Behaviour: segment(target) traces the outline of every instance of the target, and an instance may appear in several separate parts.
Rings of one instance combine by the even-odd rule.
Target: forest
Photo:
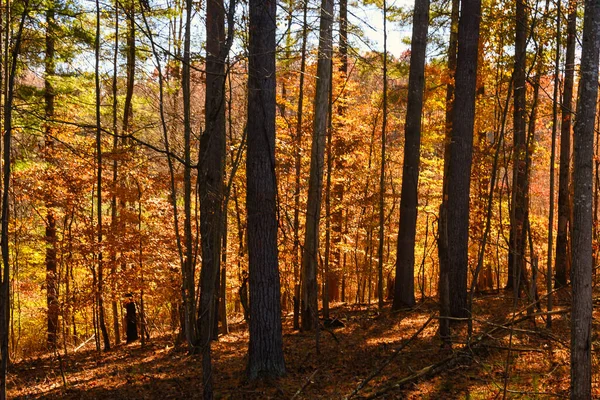
[[[600,44],[600,2],[596,0],[301,0],[0,0],[0,255],[0,399],[181,399],[562,398],[583,399],[600,398],[598,321],[600,245],[600,116],[597,112]]]

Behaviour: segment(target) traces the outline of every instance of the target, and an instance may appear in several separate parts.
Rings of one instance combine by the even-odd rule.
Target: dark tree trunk
[[[591,399],[592,371],[591,344],[592,312],[592,273],[593,269],[592,246],[592,214],[593,156],[594,126],[597,107],[600,28],[600,4],[594,0],[586,0],[582,41],[581,74],[576,123],[574,127],[574,184],[572,260],[572,300],[571,327],[571,398],[580,400]]]
[[[54,4],[50,1],[46,14],[46,25],[45,84],[45,116],[46,120],[44,142],[44,158],[47,165],[45,196],[45,204],[47,209],[45,238],[46,244],[46,281],[48,314],[47,315],[47,344],[49,349],[56,348],[57,340],[59,313],[56,238],[56,219],[54,211],[52,173],[54,141],[54,125],[52,121],[54,117],[55,92],[52,83],[55,73],[55,17]]]
[[[135,302],[131,299],[126,305],[126,342],[131,343],[138,339],[137,316],[137,312]],[[144,333],[142,330],[142,336]]]
[[[206,30],[207,34],[206,51],[206,69],[205,128],[200,141],[199,186],[200,194],[200,226],[202,249],[202,267],[200,277],[201,290],[200,297],[200,344],[203,357],[203,385],[205,398],[212,398],[212,374],[210,342],[217,327],[218,283],[219,279],[223,221],[223,198],[224,194],[223,181],[226,149],[225,100],[225,60],[226,54],[224,50],[225,30],[225,13],[223,1],[218,0],[209,0],[206,4]]]
[[[117,191],[118,165],[117,159],[114,158],[112,164],[112,185],[111,208],[111,240],[112,244],[110,258],[112,281],[112,290],[111,297],[113,316],[113,326],[115,338],[115,345],[120,344],[121,340],[118,305],[117,298],[117,248],[115,240],[118,234]],[[118,150],[118,130],[117,126],[118,118],[118,66],[119,44],[119,8],[115,6],[115,35],[113,59],[113,67],[112,90],[113,100],[112,104],[113,132],[113,146],[112,150],[115,155]]]
[[[343,215],[342,215],[345,186],[343,180],[334,180],[331,195],[333,205],[331,215],[333,265],[330,269],[329,282],[330,299],[336,301],[338,300],[345,301],[345,287],[343,287],[344,295],[340,297],[340,285],[344,281],[343,277],[345,272],[342,263],[342,253],[341,249],[343,222]],[[340,0],[339,7],[339,51],[341,80],[346,81],[348,73],[348,41],[347,0]],[[343,171],[345,167],[344,156],[347,151],[343,133],[341,133],[332,138],[333,144],[332,148],[333,168],[334,171]],[[346,109],[343,99],[346,95],[343,87],[342,92],[338,95],[342,100],[337,108],[337,115],[343,118],[346,114]],[[341,130],[344,126],[344,122],[339,122],[336,128]]]
[[[333,0],[323,0],[321,5],[319,49],[318,54],[316,94],[314,104],[314,115],[313,134],[306,218],[305,240],[302,255],[302,301],[301,305],[302,329],[311,330],[316,327],[318,319],[318,299],[317,272],[319,244],[319,227],[323,180],[323,170],[325,147],[325,140],[327,131],[329,94],[331,79],[332,36],[333,14]]]
[[[387,1],[383,0],[383,32],[384,36],[383,71],[383,95],[382,106],[383,110],[382,123],[381,150],[379,193],[379,226],[378,249],[378,278],[377,283],[378,305],[378,309],[382,310],[384,305],[383,286],[384,240],[385,242],[385,189],[386,151],[388,106],[387,93],[388,89],[387,52]],[[414,51],[414,46],[411,46],[411,51]]]
[[[524,283],[525,263],[525,251],[526,237],[525,224],[528,206],[528,180],[527,167],[528,151],[526,143],[526,124],[525,117],[526,95],[526,73],[525,69],[526,57],[526,45],[528,25],[525,0],[516,0],[515,58],[513,76],[514,84],[514,95],[513,118],[514,127],[513,140],[513,182],[511,208],[511,226],[509,239],[508,272],[507,289],[514,289],[515,297],[519,296],[520,289]]]
[[[575,55],[577,20],[577,1],[570,0],[568,18],[564,85],[561,105],[562,119],[560,138],[560,151],[558,209],[558,226],[556,242],[555,281],[555,287],[561,287],[567,285],[568,243],[569,222],[571,218],[571,208],[569,196],[571,147],[571,132],[573,109],[573,98],[575,66]]]
[[[440,240],[447,244],[440,251],[440,262],[441,288],[446,290],[441,293],[442,298],[450,302],[446,307],[442,306],[442,313],[448,312],[452,317],[464,317],[468,316],[467,301],[468,243],[469,237],[469,204],[475,106],[481,0],[463,0],[458,32],[458,53],[455,84],[455,98],[452,110],[452,140],[449,145],[449,155],[447,181],[449,183],[447,197],[443,199],[442,208],[440,215]]]
[[[452,138],[452,116],[454,100],[455,86],[455,77],[457,60],[458,32],[460,4],[460,0],[452,0],[451,10],[450,33],[447,65],[449,78],[446,90],[445,130],[444,151],[444,167],[443,174],[442,203],[440,209],[438,233],[438,257],[440,261],[439,280],[439,285],[440,311],[441,315],[449,315],[449,272],[447,266],[447,252],[448,246],[447,239],[447,229],[446,225],[447,217],[446,213],[449,182],[448,181],[448,169],[450,158],[450,146]],[[440,322],[440,335],[443,340],[448,340],[450,333],[448,320],[442,319]]]
[[[104,265],[102,248],[103,236],[102,211],[102,146],[101,107],[101,95],[99,66],[100,62],[100,8],[99,1],[96,0],[96,25],[95,48],[95,75],[96,139],[97,173],[97,243],[98,249],[97,260],[98,264],[97,277],[96,298],[98,310],[98,322],[102,337],[105,351],[110,350],[110,341],[107,328],[106,329],[103,293],[104,278],[103,273]]]
[[[553,245],[555,202],[555,172],[556,150],[556,140],[558,128],[559,84],[561,50],[560,49],[561,25],[561,5],[559,1],[557,4],[556,27],[556,39],[555,58],[554,77],[553,100],[553,109],[552,113],[553,117],[551,150],[550,163],[550,189],[548,232],[547,261],[546,288],[547,286],[547,311],[550,312],[553,308],[552,284],[553,270]],[[546,320],[546,326],[549,330],[552,326],[552,317],[549,313]]]
[[[190,68],[191,58],[190,54],[193,4],[192,0],[185,0],[186,20],[184,38],[184,47],[182,73],[182,83],[184,135],[184,152],[183,183],[184,189],[183,193],[184,219],[184,249],[182,269],[183,281],[182,294],[184,306],[184,326],[186,338],[190,352],[195,352],[197,344],[196,300],[195,291],[195,276],[194,253],[192,225],[192,211],[191,196],[192,192],[191,139],[191,83]]]
[[[397,310],[406,306],[411,307],[415,305],[414,285],[415,241],[418,199],[418,184],[420,156],[421,121],[425,78],[424,74],[428,27],[429,23],[429,0],[416,0],[413,21],[413,25],[406,119],[405,128],[405,144],[400,209],[400,221],[398,237],[395,287],[393,309]]]
[[[275,377],[285,374],[285,365],[283,356],[280,299],[280,285],[278,265],[276,200],[275,151],[276,78],[275,73],[276,29],[276,2],[272,0],[249,0],[249,46],[247,134],[248,138],[246,167],[247,175],[247,204],[250,304],[249,351],[247,373],[249,379]]]
[[[19,26],[10,55],[10,66],[4,66],[7,70],[6,93],[3,111],[4,115],[3,152],[3,171],[1,215],[0,249],[2,261],[2,271],[0,279],[0,400],[5,400],[7,391],[7,372],[9,361],[9,332],[10,310],[10,265],[9,242],[9,199],[11,176],[11,168],[12,114],[17,59],[21,51],[21,45],[23,29],[29,9],[29,2],[25,0]],[[5,48],[6,59],[8,59],[9,49]]]
[[[308,4],[308,0],[304,0],[303,5],[303,24],[302,33],[301,56],[298,100],[297,117],[297,121],[295,142],[296,150],[294,164],[295,176],[294,207],[294,246],[293,250],[294,264],[294,286],[293,325],[294,329],[300,329],[300,306],[301,288],[300,265],[301,261],[300,254],[300,241],[299,237],[300,225],[299,218],[300,210],[301,154],[300,149],[302,145],[303,102],[304,98],[304,81],[306,66],[306,50],[308,30],[307,18]]]

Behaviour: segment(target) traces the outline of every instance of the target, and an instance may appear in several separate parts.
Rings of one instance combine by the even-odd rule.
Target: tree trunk
[[[97,244],[98,248],[97,259],[98,264],[97,277],[96,298],[98,309],[98,322],[102,337],[105,351],[110,350],[110,342],[108,332],[105,321],[105,314],[103,300],[103,286],[104,282],[103,269],[103,254],[102,249],[103,235],[102,212],[102,141],[101,112],[100,71],[99,73],[100,57],[100,10],[99,1],[96,0],[96,25],[95,48],[95,75],[96,139],[97,173]]]
[[[2,201],[1,210],[0,250],[2,259],[2,273],[0,277],[0,394],[0,400],[6,400],[7,384],[7,371],[9,360],[9,333],[10,311],[10,265],[9,242],[9,199],[11,176],[11,168],[12,114],[16,69],[19,53],[20,55],[23,29],[29,9],[29,4],[26,0],[12,50],[10,52],[10,68],[7,74],[6,89],[6,95],[4,106],[3,163]],[[5,48],[7,59],[10,49]]]
[[[571,216],[571,208],[569,196],[571,146],[571,132],[573,109],[573,99],[575,64],[575,55],[577,20],[577,1],[570,0],[568,18],[564,85],[561,105],[562,119],[560,138],[560,151],[558,209],[558,226],[556,242],[555,281],[555,288],[567,285],[568,241],[569,223]]]
[[[507,289],[514,289],[514,297],[519,297],[520,289],[524,283],[525,263],[525,247],[526,241],[525,222],[528,211],[528,182],[527,165],[528,153],[526,135],[525,109],[526,105],[526,73],[525,69],[526,59],[526,45],[528,25],[525,0],[516,0],[515,58],[513,76],[514,84],[513,88],[514,92],[513,120],[514,126],[513,140],[513,182],[511,208],[511,226],[509,239],[508,274]]]
[[[202,267],[200,277],[201,290],[200,297],[200,344],[203,357],[203,376],[204,398],[212,398],[212,374],[210,342],[217,327],[218,283],[219,278],[223,223],[223,198],[224,194],[223,181],[226,147],[225,102],[225,60],[226,54],[224,50],[225,30],[225,14],[223,1],[218,0],[208,0],[206,12],[206,29],[207,35],[205,118],[205,129],[201,136],[199,172],[201,242],[202,246]]]
[[[593,0],[586,0],[582,44],[580,89],[577,107],[577,118],[574,130],[574,185],[572,263],[572,300],[571,327],[571,399],[591,399],[592,369],[591,349],[592,307],[592,190],[594,126],[597,107],[600,28],[600,4]]]
[[[182,83],[184,126],[184,165],[183,169],[184,201],[184,230],[183,283],[184,321],[186,339],[188,343],[189,351],[193,353],[197,344],[196,304],[195,289],[195,273],[192,225],[191,198],[192,187],[191,182],[191,110],[190,65],[191,61],[190,52],[192,9],[192,0],[185,0],[186,12],[186,21],[184,37],[184,50],[182,72]]]
[[[385,0],[383,2],[383,32],[384,36],[383,69],[383,78],[382,123],[381,146],[381,152],[379,192],[379,226],[378,249],[378,283],[377,287],[378,301],[378,309],[382,310],[384,305],[383,286],[383,268],[384,258],[383,254],[385,237],[384,235],[385,221],[385,186],[386,148],[387,122],[388,112],[387,108],[388,104],[387,97],[388,82],[387,67],[387,4]],[[414,51],[414,45],[410,48]]]
[[[301,260],[299,256],[300,252],[299,226],[300,198],[301,159],[302,135],[303,111],[304,89],[304,80],[306,68],[306,50],[308,30],[307,18],[308,4],[308,0],[304,0],[303,5],[303,18],[300,71],[298,100],[296,133],[295,142],[296,149],[294,163],[295,176],[294,207],[294,246],[293,250],[294,264],[294,296],[293,325],[294,329],[299,329],[301,287],[300,266]]]
[[[118,164],[115,156],[112,163],[112,186],[111,209],[111,240],[112,244],[111,249],[110,260],[112,280],[112,291],[111,295],[112,299],[113,322],[113,326],[115,338],[115,345],[118,345],[121,341],[119,317],[119,309],[117,299],[117,253],[116,238],[118,234],[117,193]],[[118,130],[117,126],[118,92],[118,76],[119,32],[119,8],[115,6],[115,37],[113,59],[113,71],[112,88],[113,102],[112,106],[113,130],[113,145],[112,152],[116,155],[118,148]]]
[[[423,105],[424,86],[425,80],[424,74],[428,27],[429,21],[429,0],[416,0],[413,21],[413,29],[412,38],[405,131],[405,144],[400,209],[400,219],[397,249],[396,276],[393,309],[397,310],[403,307],[411,307],[415,305],[414,282],[414,270],[415,256],[414,252],[417,217],[418,197],[418,184],[420,157],[421,120]]]
[[[439,281],[440,314],[448,316],[450,312],[449,297],[449,283],[448,258],[447,254],[448,248],[447,221],[447,213],[446,213],[449,183],[448,180],[448,170],[450,158],[450,146],[452,139],[452,117],[454,101],[456,68],[457,60],[458,32],[460,5],[460,0],[452,0],[451,7],[450,34],[448,52],[448,60],[447,64],[448,72],[448,83],[446,88],[445,117],[444,163],[442,195],[442,201],[439,214],[438,241],[438,259],[440,260]],[[449,320],[443,318],[440,322],[440,335],[443,341],[448,341],[450,336],[449,325]]]
[[[547,298],[547,311],[550,312],[553,308],[552,284],[553,268],[553,262],[554,216],[555,210],[554,206],[555,200],[555,171],[556,149],[556,141],[558,126],[559,83],[561,50],[560,49],[561,25],[561,5],[559,1],[556,6],[557,7],[556,26],[556,37],[555,60],[554,77],[553,100],[553,106],[552,113],[553,117],[551,151],[550,162],[550,189],[548,235],[547,258],[547,272],[546,276]],[[546,320],[546,326],[549,330],[552,326],[552,317],[549,313]]]
[[[323,169],[328,117],[328,100],[331,81],[332,35],[333,13],[333,0],[322,0],[320,22],[319,54],[317,68],[317,80],[314,107],[314,118],[309,183],[307,205],[305,238],[302,256],[302,330],[311,330],[317,327],[318,318],[317,279],[317,272],[319,244],[319,227],[323,180]]]
[[[250,310],[249,347],[247,374],[249,379],[277,377],[285,373],[283,351],[280,304],[280,285],[278,263],[276,197],[275,150],[276,78],[275,74],[276,30],[276,2],[272,0],[249,0],[249,43],[247,133],[248,138],[246,167],[247,175],[247,200]]]
[[[452,317],[468,317],[466,288],[467,284],[469,225],[469,203],[475,105],[481,0],[463,0],[458,32],[458,53],[455,84],[455,98],[452,111],[452,140],[449,146],[449,156],[447,182],[452,182],[448,186],[447,197],[443,199],[442,208],[440,215],[440,240],[448,244],[440,252],[440,275],[447,282],[441,282],[441,288],[448,288],[442,298],[446,297],[449,302],[448,308],[443,306]]]
[[[46,14],[46,24],[45,81],[45,115],[44,158],[47,170],[45,191],[46,219],[46,230],[45,234],[46,248],[46,281],[48,314],[47,315],[47,346],[51,350],[56,349],[57,341],[59,313],[57,267],[56,232],[56,219],[54,211],[52,167],[53,163],[54,136],[54,112],[55,92],[52,83],[55,73],[55,17],[54,4],[50,1]]]

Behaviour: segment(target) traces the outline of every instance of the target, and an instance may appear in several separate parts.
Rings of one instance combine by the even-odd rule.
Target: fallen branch
[[[410,338],[397,348],[396,348],[391,356],[377,369],[370,375],[359,384],[358,387],[345,399],[350,399],[355,395],[369,382],[375,377],[382,372],[382,370],[394,360],[400,352],[412,342],[429,324],[435,317],[433,314],[428,319],[415,334],[413,334]]]
[[[317,372],[318,372],[318,367],[308,378],[301,388],[297,391],[291,399],[292,400],[293,400],[302,393],[303,390],[311,383],[312,379]]]
[[[382,396],[388,393],[389,391],[402,388],[403,387],[418,380],[423,377],[434,374],[440,369],[447,364],[454,360],[454,361],[458,362],[460,356],[464,356],[467,354],[463,352],[457,352],[436,363],[423,368],[415,373],[409,376],[402,379],[396,383],[392,385],[388,386],[372,395],[366,398],[369,399],[374,399]]]
[[[89,342],[95,337],[95,334],[93,334],[93,335],[78,346],[74,349],[74,352],[76,352],[84,346]]]

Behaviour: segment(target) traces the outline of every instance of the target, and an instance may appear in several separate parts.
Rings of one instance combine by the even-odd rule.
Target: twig
[[[77,347],[75,348],[73,352],[76,352],[84,346],[95,337],[95,334],[92,334],[92,336],[86,340]]]
[[[413,334],[410,338],[397,348],[396,348],[391,356],[378,368],[370,375],[359,384],[359,386],[345,399],[350,399],[355,395],[369,382],[375,377],[388,365],[394,360],[397,355],[415,339],[429,324],[435,317],[434,315],[431,315],[425,323],[421,327],[417,332]]]
[[[293,400],[302,393],[303,390],[310,384],[312,379],[317,372],[318,372],[318,367],[308,378],[301,388],[297,391],[291,399],[292,400]]]

